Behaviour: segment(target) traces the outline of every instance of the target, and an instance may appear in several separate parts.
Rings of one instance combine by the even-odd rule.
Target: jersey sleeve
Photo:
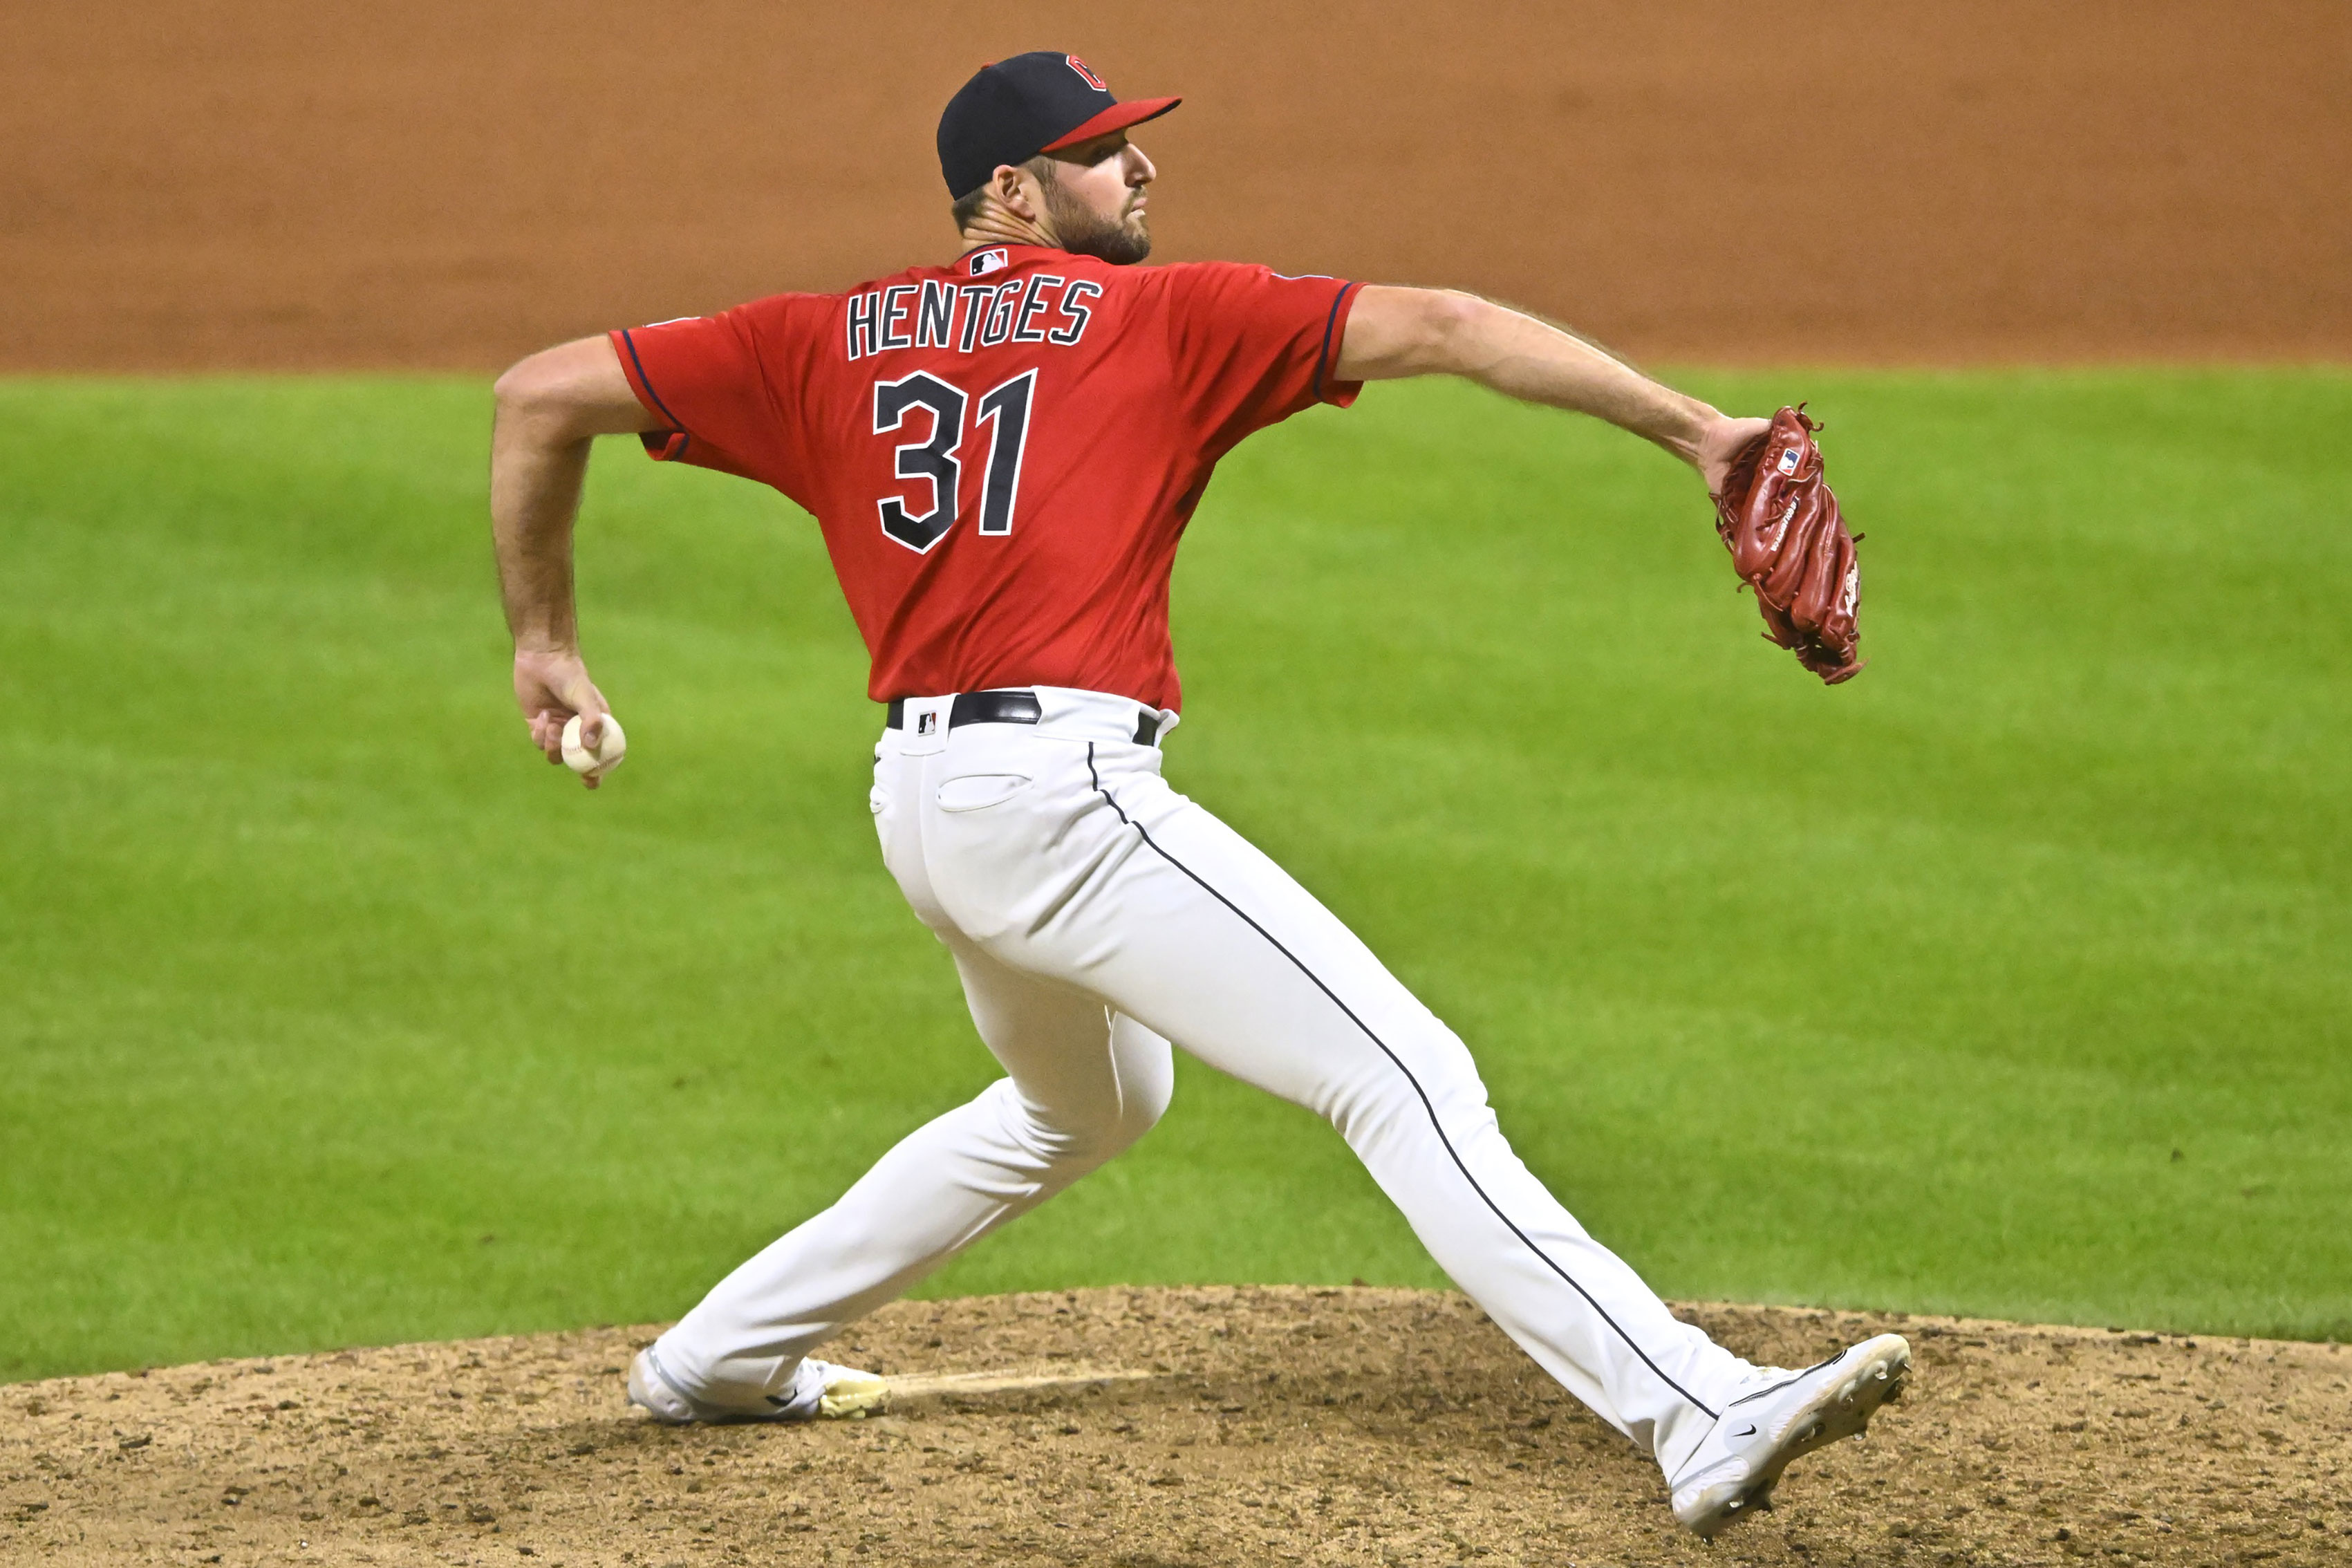
[[[1263,266],[1202,262],[1169,268],[1171,351],[1178,382],[1213,449],[1220,450],[1319,401],[1344,406],[1353,402],[1362,384],[1339,381],[1333,373],[1349,312],[1360,286],[1336,278],[1282,276]]]
[[[775,296],[714,315],[614,331],[610,336],[633,392],[663,426],[640,436],[648,456],[657,460],[680,461],[760,480],[798,499],[807,468],[800,422],[802,398],[780,395],[780,389],[802,385],[801,367],[823,329],[829,302],[824,296]]]

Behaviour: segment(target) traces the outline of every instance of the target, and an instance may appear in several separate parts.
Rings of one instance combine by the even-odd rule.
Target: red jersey
[[[1172,710],[1181,699],[1167,617],[1175,547],[1220,458],[1246,436],[1320,400],[1347,405],[1360,388],[1331,375],[1355,285],[1226,262],[1126,268],[1046,247],[997,245],[943,267],[917,268],[837,295],[782,294],[717,314],[611,334],[634,392],[666,428],[643,437],[651,456],[707,466],[768,483],[815,516],[873,663],[868,694],[877,700],[1039,684],[1101,690]]]

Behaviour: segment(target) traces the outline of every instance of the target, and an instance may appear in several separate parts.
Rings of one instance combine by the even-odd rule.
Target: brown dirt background
[[[1460,284],[1559,314],[1641,355],[1727,363],[2352,359],[2352,8],[2339,0],[1964,0],[1900,6],[1854,0],[1774,7],[1730,1],[1277,4],[798,5],[772,0],[417,0],[374,7],[282,0],[17,0],[0,54],[0,369],[493,366],[546,342],[615,324],[701,311],[782,288],[833,288],[952,248],[930,139],[943,99],[982,60],[1045,44],[1083,53],[1124,93],[1190,95],[1146,142],[1164,169],[1154,204],[1163,258],[1229,256],[1387,280]]]
[[[1460,1295],[1396,1289],[1224,1289],[1085,1291],[895,1305],[856,1331],[839,1354],[895,1375],[966,1370],[1152,1372],[1149,1379],[910,1400],[879,1418],[787,1427],[661,1428],[624,1407],[622,1367],[652,1331],[621,1329],[205,1365],[10,1385],[0,1398],[0,1559],[12,1563],[466,1563],[547,1567],[881,1563],[1225,1567],[1278,1563],[1744,1565],[2161,1563],[2322,1568],[2352,1561],[2352,1356],[2337,1346],[1748,1307],[1695,1307],[1688,1315],[1751,1358],[1801,1365],[1883,1327],[1909,1334],[1917,1353],[1912,1387],[1860,1443],[1839,1444],[1792,1467],[1774,1509],[1703,1546],[1673,1525],[1654,1468],[1545,1377]]]

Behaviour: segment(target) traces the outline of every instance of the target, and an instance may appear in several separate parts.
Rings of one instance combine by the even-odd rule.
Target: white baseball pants
[[[665,1371],[704,1402],[753,1410],[791,1383],[799,1360],[845,1326],[897,1297],[961,1248],[1118,1154],[1154,1124],[1170,1101],[1172,1040],[1215,1068],[1317,1111],[1336,1127],[1445,1272],[1553,1377],[1674,1471],[1756,1369],[1674,1317],[1628,1265],[1592,1239],[1525,1167],[1504,1140],[1468,1050],[1357,938],[1272,861],[1162,780],[1159,747],[1136,742],[1139,704],[1095,693],[1040,687],[1041,723],[950,725],[950,698],[910,700],[878,747],[872,803],[887,863],[916,912],[952,951],[980,1035],[1009,1076],[904,1139],[835,1204],[739,1267],[658,1343]]]

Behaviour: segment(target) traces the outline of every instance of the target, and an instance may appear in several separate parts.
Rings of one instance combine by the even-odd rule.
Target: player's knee
[[[1118,1092],[1088,1103],[1055,1107],[1049,1110],[1025,1107],[1023,1140],[1053,1166],[1074,1176],[1118,1156],[1149,1131],[1167,1109],[1172,1091],[1172,1073],[1121,1081]]]
[[[1173,1048],[1167,1040],[1122,1016],[1113,1021],[1114,1090],[1103,1104],[1099,1144],[1106,1159],[1134,1144],[1158,1122],[1171,1102],[1174,1086]]]
[[[1124,1092],[1115,1107],[1106,1107],[1100,1114],[1087,1119],[1082,1125],[1065,1131],[1070,1159],[1091,1165],[1101,1164],[1125,1152],[1151,1130],[1167,1109],[1173,1083],[1139,1092]]]
[[[1130,1075],[1123,1083],[1120,1110],[1114,1133],[1118,1151],[1130,1146],[1154,1127],[1171,1103],[1174,1085],[1172,1061],[1162,1063],[1160,1072]]]
[[[1117,1123],[1073,1124],[1034,1121],[1024,1141],[1040,1157],[1043,1163],[1055,1173],[1055,1184],[1073,1180],[1116,1157],[1132,1140],[1122,1140]]]

